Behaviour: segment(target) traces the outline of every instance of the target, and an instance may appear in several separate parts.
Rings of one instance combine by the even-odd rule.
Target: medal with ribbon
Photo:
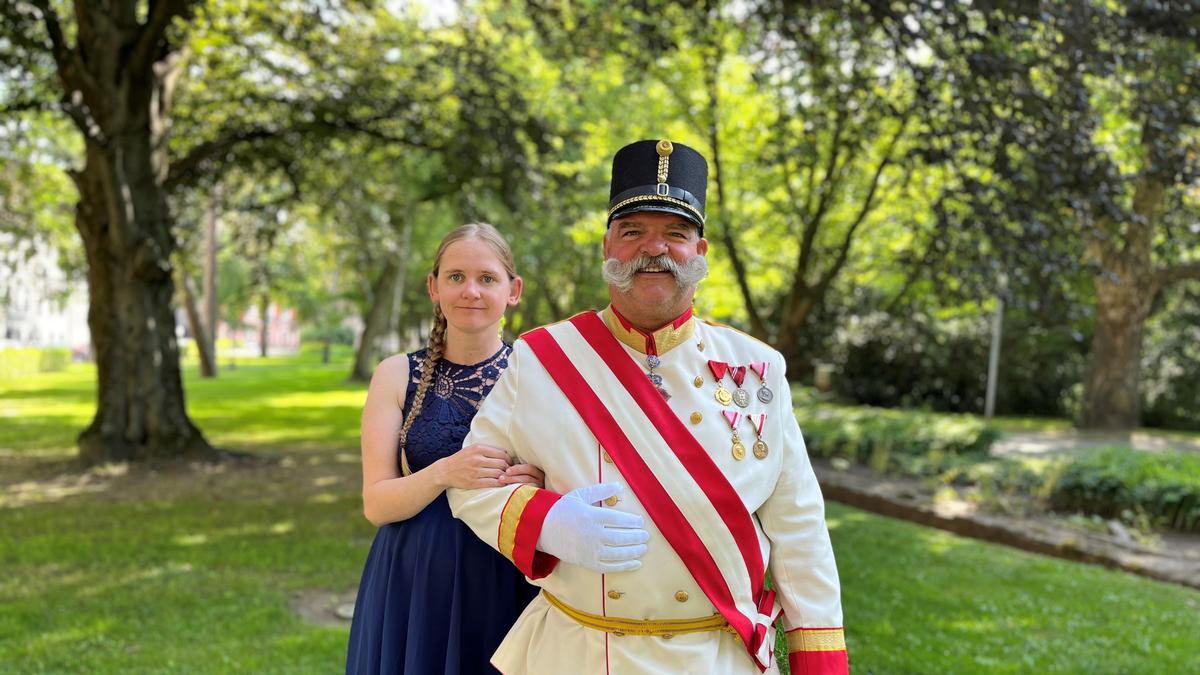
[[[729,373],[737,388],[733,393],[732,398],[733,402],[740,407],[744,408],[748,406],[750,402],[750,394],[741,386],[746,376],[747,370],[747,366],[730,366]]]
[[[733,410],[723,410],[722,412],[732,431],[732,437],[731,454],[735,460],[740,461],[746,456],[746,450],[740,439],[737,429],[737,424],[742,417],[743,413]]]
[[[755,430],[757,439],[752,447],[752,451],[755,457],[760,460],[765,459],[768,455],[769,449],[766,443],[763,439],[763,430],[767,417],[766,412],[758,415],[748,414],[745,416]]]
[[[722,381],[729,368],[727,363],[712,360],[708,360],[708,366],[714,377],[717,383],[717,389],[715,393],[715,398],[721,405],[726,406],[731,402],[733,397],[728,390],[724,388]]]
[[[759,401],[765,404],[770,403],[773,398],[773,393],[768,387],[766,383],[766,375],[769,365],[767,361],[753,363],[749,366],[759,378],[761,382],[761,386],[757,393],[757,397]]]

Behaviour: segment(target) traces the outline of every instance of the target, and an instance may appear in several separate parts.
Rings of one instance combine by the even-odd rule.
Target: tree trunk
[[[397,349],[403,349],[402,332],[402,310],[403,298],[408,269],[409,255],[413,225],[413,218],[406,214],[402,214],[403,223],[400,234],[400,247],[397,255],[399,259],[392,294],[393,299],[390,314],[390,322],[395,331]],[[397,217],[393,215],[393,222]]]
[[[800,350],[800,336],[806,325],[808,317],[824,295],[824,288],[815,289],[805,284],[794,284],[793,290],[785,297],[780,313],[780,322],[771,345],[781,352],[789,364],[789,371],[801,369],[797,366],[802,362],[807,363],[809,355],[802,354]],[[796,275],[803,275],[803,270],[797,269]]]
[[[329,365],[331,358],[331,348],[332,340],[327,331],[322,343],[322,365]]]
[[[97,363],[97,411],[91,424],[78,437],[81,458],[87,463],[186,457],[214,458],[217,454],[186,415],[171,300],[174,294],[170,258],[174,246],[165,198],[152,169],[149,127],[114,136],[105,147],[88,139],[86,167],[74,176],[80,195],[75,224],[82,237],[88,263],[89,310],[88,321]]]
[[[269,322],[270,299],[268,294],[264,292],[260,296],[259,302],[260,314],[259,339],[260,353],[260,357],[265,358],[268,356]]]
[[[218,310],[217,288],[218,218],[217,209],[221,186],[217,185],[209,202],[205,220],[205,260],[203,274],[204,317],[203,325],[207,330],[208,360],[215,365],[216,360],[215,343],[217,338]]]
[[[1098,276],[1095,283],[1097,292],[1097,323],[1091,347],[1083,408],[1080,423],[1084,429],[1125,430],[1136,428],[1140,422],[1140,405],[1139,382],[1144,325],[1154,296],[1138,282],[1141,275],[1120,272]]]
[[[97,404],[94,420],[77,438],[81,457],[86,463],[180,457],[213,458],[219,456],[188,418],[182,385],[172,303],[174,295],[171,258],[175,246],[163,183],[167,173],[166,142],[171,94],[180,66],[164,37],[169,21],[188,10],[188,3],[153,3],[145,24],[138,24],[135,2],[75,3],[76,45],[69,44],[50,5],[41,6],[63,92],[63,107],[85,139],[84,169],[71,174],[80,196],[75,222],[84,245],[90,301],[88,320],[97,366]]]
[[[185,310],[187,315],[196,348],[198,352],[201,378],[213,378],[217,375],[214,361],[212,357],[212,346],[209,340],[209,333],[199,311],[189,275],[181,271],[179,276],[183,292]]]
[[[1136,428],[1140,423],[1140,399],[1139,386],[1142,345],[1145,324],[1155,297],[1162,288],[1163,280],[1157,276],[1153,261],[1153,246],[1155,227],[1165,191],[1164,183],[1149,175],[1138,182],[1133,199],[1134,217],[1126,223],[1122,246],[1096,235],[1089,240],[1091,256],[1101,264],[1101,273],[1094,278],[1097,300],[1097,322],[1092,344],[1080,424],[1087,429],[1124,430]],[[1102,231],[1116,231],[1111,222],[1102,223]]]
[[[357,349],[350,379],[354,381],[368,381],[373,376],[375,345],[380,335],[388,329],[388,316],[392,299],[392,293],[399,271],[398,261],[393,256],[388,258],[382,271],[372,289],[369,309],[366,315],[362,335]]]

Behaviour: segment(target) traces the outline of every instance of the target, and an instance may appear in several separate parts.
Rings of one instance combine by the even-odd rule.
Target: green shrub
[[[1200,455],[1186,452],[1168,453],[1151,453],[1135,451],[1125,447],[1108,447],[1070,460],[1055,481],[1049,495],[1051,505],[1056,509],[1098,515],[1109,518],[1117,517],[1127,520],[1141,516],[1147,517],[1152,524],[1184,531],[1200,531]]]
[[[798,415],[809,452],[819,457],[840,457],[882,472],[922,476],[938,475],[961,466],[965,458],[982,456],[999,436],[999,430],[974,417],[866,408],[846,408],[834,406],[811,406],[800,408]]]
[[[9,379],[35,374],[39,372],[60,372],[66,370],[71,360],[71,351],[66,348],[46,348],[22,347],[0,349],[0,378]]]
[[[353,345],[355,338],[355,332],[351,327],[344,325],[339,325],[335,326],[327,326],[323,327],[313,326],[303,328],[301,332],[301,342],[323,342],[327,340],[335,344],[348,345]]]

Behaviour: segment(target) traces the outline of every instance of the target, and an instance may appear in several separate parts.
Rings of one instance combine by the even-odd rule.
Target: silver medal
[[[745,389],[738,387],[733,393],[733,402],[740,407],[744,408],[748,407],[750,400],[750,395]]]

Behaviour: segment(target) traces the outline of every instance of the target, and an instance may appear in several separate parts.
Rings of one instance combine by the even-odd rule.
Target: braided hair
[[[434,301],[433,312],[434,320],[428,340],[426,354],[421,367],[421,378],[418,383],[412,404],[399,433],[399,443],[402,475],[410,474],[404,449],[408,434],[423,405],[427,393],[432,383],[437,362],[443,357],[446,347],[447,321],[439,303]],[[465,224],[448,233],[440,243],[431,273],[435,279],[438,275],[443,254],[450,245],[460,240],[477,239],[490,245],[500,259],[511,281],[516,277],[514,256],[507,242],[493,225],[481,222]]]

